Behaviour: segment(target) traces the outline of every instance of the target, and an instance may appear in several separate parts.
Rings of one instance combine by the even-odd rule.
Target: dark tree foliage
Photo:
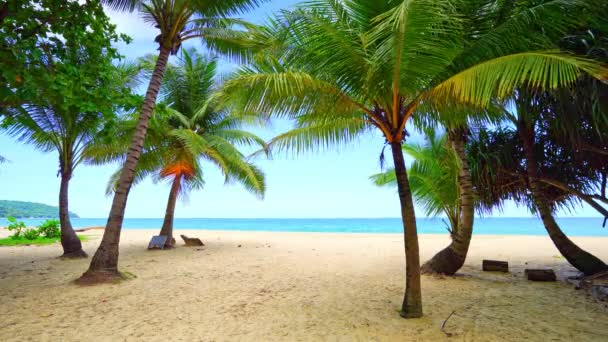
[[[128,86],[128,72],[113,64],[119,56],[112,45],[121,39],[98,1],[87,1],[81,4],[77,1],[40,0],[28,2],[10,1],[2,5],[1,29],[2,33],[0,59],[2,63],[0,98],[0,115],[4,116],[0,122],[0,128],[21,141],[29,143],[45,152],[58,152],[58,175],[61,179],[59,194],[59,218],[61,222],[61,241],[64,251],[64,257],[86,257],[81,244],[71,225],[68,211],[69,183],[77,166],[82,162],[85,150],[94,142],[96,137],[110,131],[117,112],[136,101]]]
[[[117,34],[98,1],[88,0],[84,2],[64,0],[7,0],[0,5],[0,116],[7,113],[7,108],[20,106],[21,104],[36,102],[39,98],[39,90],[44,89],[50,93],[62,94],[65,107],[79,106],[82,112],[98,107],[99,102],[106,101],[109,94],[98,84],[112,75],[107,70],[112,67],[112,61],[119,56],[117,50],[111,45],[122,39],[128,41],[128,37]],[[86,58],[88,66],[86,70],[79,70],[73,64],[77,58]],[[82,73],[98,77],[82,77]],[[87,92],[85,97],[74,94]]]

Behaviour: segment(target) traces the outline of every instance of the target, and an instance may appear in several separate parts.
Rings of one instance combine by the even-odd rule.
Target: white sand
[[[601,305],[566,283],[534,283],[523,280],[523,268],[528,267],[552,267],[561,271],[571,270],[547,237],[499,236],[475,236],[467,263],[458,276],[451,278],[423,277],[424,319],[402,320],[398,314],[403,294],[404,264],[402,236],[398,235],[184,231],[176,232],[204,239],[207,246],[202,249],[181,247],[170,251],[148,251],[144,248],[154,231],[128,230],[122,234],[120,269],[134,274],[138,277],[124,283],[81,288],[70,283],[87,268],[89,260],[69,261],[59,260],[60,246],[0,248],[0,340],[71,341],[163,341],[292,340],[425,341],[447,340],[440,328],[447,315],[455,311],[444,328],[456,341],[608,341],[608,313]],[[608,261],[608,238],[573,238],[576,243]],[[422,235],[420,239],[423,261],[448,243],[447,236]],[[509,260],[512,274],[481,273],[479,269],[483,258]],[[91,255],[98,245],[101,231],[86,232],[93,238],[84,245]]]

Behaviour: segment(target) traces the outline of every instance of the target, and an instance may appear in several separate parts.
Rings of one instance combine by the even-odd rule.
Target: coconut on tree
[[[143,148],[149,123],[157,98],[165,72],[169,56],[178,52],[183,42],[192,39],[200,39],[209,49],[231,56],[242,56],[244,49],[241,43],[246,36],[246,32],[237,28],[248,27],[247,23],[241,20],[229,18],[230,16],[248,11],[258,6],[264,0],[105,0],[101,2],[116,10],[136,12],[143,17],[144,21],[158,29],[159,33],[155,40],[158,45],[159,53],[144,99],[133,136],[120,174],[102,241],[94,256],[88,269],[78,281],[90,284],[114,280],[122,277],[118,270],[119,240],[129,191],[134,180],[138,162]]]
[[[253,123],[258,119],[244,116],[232,116],[226,111],[209,102],[210,96],[216,87],[216,77],[217,61],[203,56],[194,49],[183,50],[177,65],[169,64],[159,95],[161,101],[156,106],[151,118],[147,136],[135,174],[134,185],[147,177],[151,177],[156,181],[168,181],[171,185],[164,220],[159,235],[167,236],[165,248],[174,248],[173,225],[175,208],[178,197],[187,195],[190,191],[202,189],[204,184],[201,160],[209,162],[217,167],[224,176],[227,183],[240,183],[250,192],[261,198],[265,191],[265,180],[262,171],[249,161],[248,157],[238,150],[238,146],[244,147],[258,151],[265,151],[267,147],[263,139],[254,134],[242,129],[247,125]],[[137,125],[137,116],[133,114],[125,117],[111,141],[102,141],[94,148],[87,151],[95,164],[119,161],[123,161],[129,145],[129,139]],[[109,194],[115,190],[120,174],[119,169],[110,179],[108,189]],[[148,57],[141,60],[142,69],[150,71],[155,62],[155,58]]]
[[[339,1],[319,0],[283,15],[269,24],[256,39],[268,39],[271,52],[257,57],[253,65],[242,68],[227,80],[218,98],[244,113],[260,113],[291,118],[296,121],[296,128],[275,139],[273,146],[302,150],[352,141],[368,130],[378,130],[391,147],[404,228],[406,276],[405,293],[401,313],[406,318],[422,316],[419,251],[414,207],[402,147],[407,136],[406,127],[411,118],[432,109],[459,102],[484,109],[494,99],[509,96],[515,87],[531,84],[548,88],[573,82],[583,73],[599,74],[601,68],[595,63],[572,55],[546,50],[546,39],[535,41],[536,36],[526,34],[536,31],[542,21],[545,32],[560,31],[573,23],[562,14],[566,11],[576,12],[580,3],[556,1],[526,7],[497,27],[478,23],[494,21],[495,11],[464,11],[459,8],[460,1]],[[467,27],[474,23],[479,27],[474,44],[470,44]],[[514,38],[519,33],[527,39]],[[505,32],[514,32],[508,38]],[[474,2],[481,7],[483,2]]]

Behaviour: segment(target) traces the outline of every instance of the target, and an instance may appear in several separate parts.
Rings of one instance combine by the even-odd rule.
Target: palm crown
[[[516,85],[529,85],[551,87],[574,81],[583,70],[600,76],[606,70],[587,60],[554,51],[548,37],[561,33],[575,23],[561,12],[568,10],[574,13],[590,6],[586,1],[549,1],[514,12],[499,7],[497,1],[346,1],[318,0],[307,3],[307,8],[285,13],[264,30],[271,33],[255,37],[267,40],[269,46],[276,47],[277,36],[282,39],[282,49],[273,49],[274,54],[266,58],[258,58],[254,66],[242,68],[225,84],[223,99],[245,112],[260,112],[289,115],[298,119],[302,126],[316,126],[291,137],[298,147],[305,135],[311,143],[330,143],[347,140],[370,126],[379,128],[389,141],[401,141],[404,137],[405,124],[414,113],[421,115],[431,109],[452,103],[463,103],[478,107],[486,107],[492,99],[506,97]],[[523,32],[536,32],[537,25],[543,25],[543,34],[517,35]]]
[[[230,116],[227,111],[218,109],[208,102],[209,97],[215,86],[216,61],[205,58],[195,51],[184,50],[178,65],[168,67],[160,95],[161,101],[156,107],[151,119],[147,137],[137,169],[135,184],[150,175],[156,180],[179,177],[183,179],[181,190],[198,189],[203,185],[201,157],[217,166],[226,178],[226,182],[235,181],[244,185],[246,189],[259,196],[263,196],[265,189],[263,173],[238,150],[235,145],[245,145],[265,148],[265,142],[254,134],[240,129],[243,125],[251,122],[250,118]],[[114,160],[122,160],[131,135],[137,125],[137,116],[129,115],[122,124],[117,138],[109,144],[105,141],[98,145],[91,153],[96,163],[102,163]],[[155,62],[153,57],[147,57],[141,61],[145,70],[152,68]],[[116,172],[112,177],[109,184],[109,190],[113,189],[120,174]]]
[[[247,53],[243,43],[247,36],[246,32],[235,27],[250,28],[251,24],[239,19],[227,17],[249,11],[265,1],[263,0],[119,0],[107,0],[101,1],[113,9],[130,11],[138,10],[141,14],[144,21],[159,29],[160,33],[155,40],[161,47],[169,50],[174,55],[180,48],[183,41],[195,38],[201,38],[206,45],[216,51],[231,56],[240,56]]]

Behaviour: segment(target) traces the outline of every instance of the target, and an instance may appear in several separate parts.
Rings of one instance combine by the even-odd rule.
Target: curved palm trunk
[[[455,274],[463,265],[466,259],[473,231],[474,215],[474,199],[472,182],[465,153],[466,132],[463,129],[449,130],[448,135],[454,149],[461,163],[461,166],[458,179],[460,190],[460,213],[458,229],[453,232],[451,244],[438,253],[422,266],[422,273],[437,273],[449,275]]]
[[[59,194],[59,217],[61,229],[61,243],[64,253],[61,257],[66,258],[85,258],[89,256],[83,251],[81,242],[72,227],[69,215],[68,195],[69,193],[69,182],[71,178],[71,172],[61,172],[61,182]]]
[[[544,225],[551,239],[561,254],[573,266],[586,275],[592,275],[599,272],[608,270],[608,266],[598,258],[582,249],[575,244],[564,234],[555,220],[549,203],[542,190],[542,186],[539,180],[539,171],[534,149],[534,132],[526,127],[524,123],[518,122],[518,132],[522,141],[523,146],[526,157],[526,169],[531,192],[533,197],[534,203],[540,215]]]
[[[175,240],[173,237],[173,226],[175,207],[180,188],[182,175],[176,175],[173,182],[170,192],[163,224],[159,235],[163,235],[168,236],[164,246],[165,249],[169,249],[173,248],[175,244]]]
[[[400,315],[405,318],[417,318],[423,316],[422,307],[419,250],[416,222],[414,207],[401,144],[400,142],[392,142],[391,146],[401,208],[401,212],[404,229],[404,239],[406,262],[406,275],[405,294]]]
[[[161,46],[159,56],[147,90],[138,123],[121,173],[104,233],[101,243],[92,260],[89,268],[79,280],[84,283],[96,283],[121,278],[118,268],[119,244],[122,225],[127,199],[135,174],[136,167],[142,150],[150,119],[165,71],[170,52],[170,50]]]

